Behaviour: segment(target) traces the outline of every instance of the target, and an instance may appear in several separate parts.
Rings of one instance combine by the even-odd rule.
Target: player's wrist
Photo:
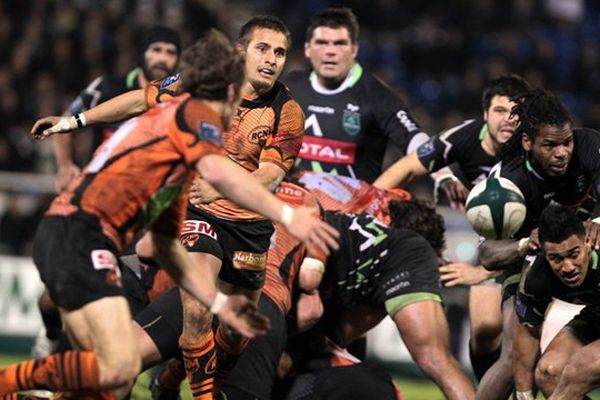
[[[74,117],[77,128],[82,128],[86,126],[87,125],[87,121],[85,116],[84,113],[79,113],[72,116]]]
[[[279,221],[284,227],[288,228],[291,224],[294,217],[295,210],[290,206],[286,204],[284,204],[282,208],[281,213],[279,220]]]
[[[215,315],[219,313],[227,301],[229,297],[229,296],[219,291],[217,291],[217,293],[212,303],[210,308],[210,312]]]
[[[516,391],[516,399],[519,400],[535,400],[535,397],[532,390],[527,390],[525,391]]]
[[[523,257],[526,255],[529,248],[529,245],[531,241],[531,238],[527,237],[528,238],[523,238],[519,240],[517,248],[518,253]]]

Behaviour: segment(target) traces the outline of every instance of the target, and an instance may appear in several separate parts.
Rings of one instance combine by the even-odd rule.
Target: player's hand
[[[217,190],[205,180],[199,177],[196,177],[193,182],[190,188],[189,195],[189,200],[191,204],[196,205],[205,204],[210,203],[223,197]]]
[[[458,180],[454,179],[449,179],[442,183],[441,186],[445,193],[450,205],[453,209],[464,210],[466,200],[470,191]]]
[[[264,335],[271,328],[269,319],[258,311],[256,305],[246,297],[242,295],[230,295],[217,314],[220,321],[224,323],[237,332],[247,338],[252,338],[258,335]]]
[[[55,189],[58,194],[64,191],[72,180],[79,175],[81,171],[80,171],[79,167],[72,163],[67,164],[69,165],[59,166],[55,179]]]
[[[586,229],[586,239],[597,251],[600,247],[600,224],[592,221],[585,221],[584,225]]]
[[[306,244],[309,249],[315,248],[319,249],[327,255],[330,255],[330,250],[338,250],[339,246],[337,239],[340,233],[334,228],[317,217],[316,213],[319,213],[315,209],[302,206],[295,209],[291,222],[284,227],[292,234],[292,235]]]
[[[314,291],[309,293],[303,292],[300,293],[297,303],[297,327],[299,332],[303,332],[314,326],[321,318],[324,312],[323,304],[318,291]]]
[[[74,116],[48,116],[37,120],[33,126],[30,133],[37,140],[43,140],[52,135],[58,133],[66,133],[77,129],[77,123]]]
[[[450,263],[439,268],[441,279],[446,287],[451,287],[461,285],[466,285],[470,286],[479,284],[491,278],[500,274],[502,272],[496,271],[488,271],[482,266],[475,266],[465,263],[456,262],[458,263]]]
[[[539,232],[538,228],[536,228],[530,233],[529,240],[530,238],[529,245],[529,250],[533,252],[533,251],[537,251],[540,247],[539,238]]]

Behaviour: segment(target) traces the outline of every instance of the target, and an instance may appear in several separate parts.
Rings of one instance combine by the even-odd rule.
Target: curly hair
[[[437,213],[435,207],[429,202],[418,199],[412,199],[408,201],[390,201],[389,206],[392,227],[410,229],[416,232],[425,238],[431,245],[438,255],[441,255],[445,247],[445,226],[443,217]]]
[[[504,162],[509,162],[520,158],[524,156],[524,151],[521,143],[523,135],[527,135],[532,142],[534,142],[537,134],[542,126],[552,126],[561,127],[567,123],[572,124],[572,119],[567,109],[558,96],[544,89],[535,89],[521,96],[511,111],[511,115],[518,117],[518,127],[515,133],[503,146],[501,150],[500,159]]]
[[[491,104],[492,99],[496,96],[505,96],[511,99],[517,98],[525,93],[529,92],[531,89],[530,85],[521,76],[514,74],[508,74],[506,75],[502,75],[487,84],[482,93],[482,104],[483,110],[488,110]]]
[[[205,100],[222,101],[227,99],[228,85],[233,84],[236,95],[239,95],[242,84],[245,78],[244,59],[227,36],[215,29],[210,29],[204,36],[195,43],[184,50],[181,59],[180,69],[181,73],[182,90],[189,93],[194,97]]]

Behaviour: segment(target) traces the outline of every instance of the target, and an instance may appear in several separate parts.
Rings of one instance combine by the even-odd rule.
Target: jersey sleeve
[[[160,80],[153,81],[146,85],[145,92],[145,101],[149,108],[155,107],[159,103],[167,101],[175,96],[179,93],[181,84],[180,73],[172,75]]]
[[[304,114],[299,104],[295,100],[290,100],[285,103],[282,108],[277,132],[269,139],[263,148],[260,155],[259,162],[267,162],[274,163],[287,173],[292,167],[294,163],[302,144],[304,128]]]
[[[175,121],[169,133],[173,141],[183,156],[186,164],[191,167],[201,158],[208,154],[223,154],[222,139],[222,127],[215,114],[205,105],[202,102],[192,99],[181,104],[176,111]]]
[[[105,81],[102,76],[95,79],[72,101],[67,110],[69,114],[74,115],[78,114],[96,106],[101,102],[105,100],[103,96]]]
[[[545,262],[544,256],[539,255],[523,271],[515,301],[515,310],[520,322],[524,325],[531,327],[539,326],[544,322],[546,310],[552,300],[551,296],[545,294],[549,289],[542,287],[540,291],[539,279],[536,279],[534,270],[539,270],[539,263]]]
[[[582,170],[588,173],[594,183],[596,194],[600,194],[600,132],[592,129],[585,128],[576,132],[575,141],[575,151],[579,154],[575,154],[579,159]]]
[[[408,110],[407,106],[391,88],[379,80],[374,78],[372,92],[368,94],[373,103],[373,110],[376,122],[381,132],[391,140],[405,153],[412,138],[419,133],[423,133],[421,128]]]

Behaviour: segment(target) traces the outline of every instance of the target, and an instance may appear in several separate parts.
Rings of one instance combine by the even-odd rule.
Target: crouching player
[[[592,248],[591,240],[582,222],[570,208],[551,204],[541,214],[539,225],[539,240],[542,251],[523,272],[515,305],[518,321],[513,338],[513,373],[518,399],[533,399],[534,382],[546,396],[555,399],[582,399],[588,391],[600,385],[600,270],[598,266],[598,252]],[[553,298],[587,306],[563,328],[550,343],[538,362],[540,335],[545,313]]]

